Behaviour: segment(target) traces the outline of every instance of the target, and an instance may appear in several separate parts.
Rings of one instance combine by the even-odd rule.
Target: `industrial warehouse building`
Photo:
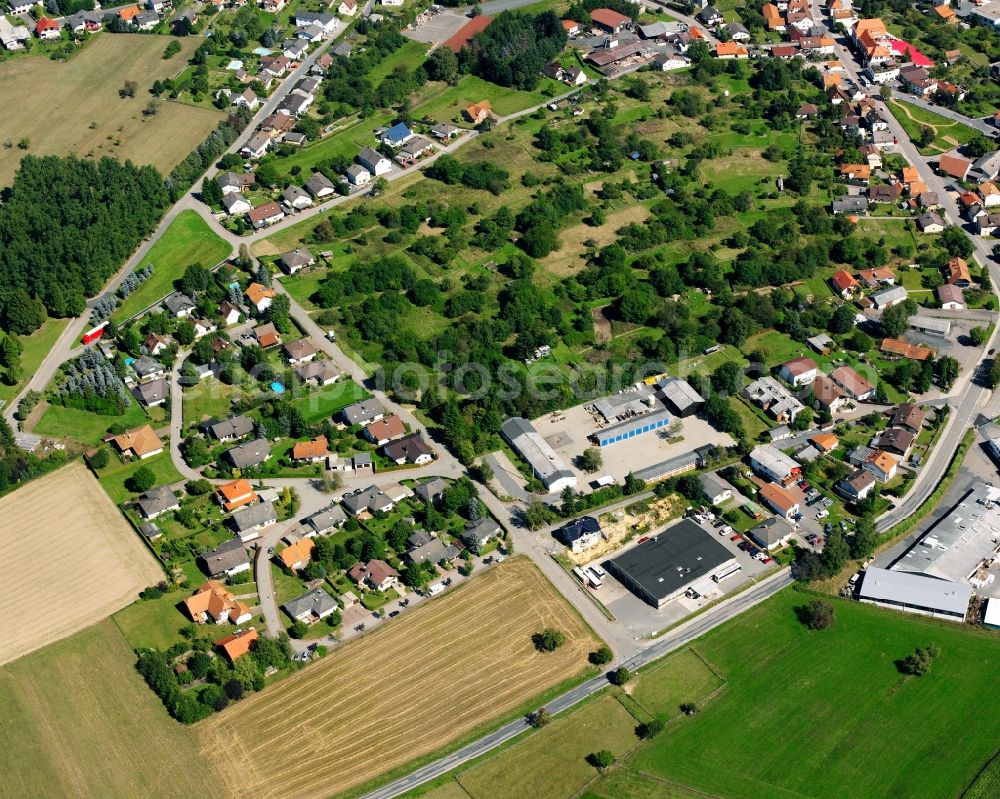
[[[501,428],[502,435],[529,465],[534,475],[543,483],[547,490],[554,493],[576,485],[577,481],[576,475],[566,467],[563,461],[537,431],[529,420],[519,417],[513,417],[504,422]]]
[[[666,378],[657,384],[658,394],[677,417],[687,417],[697,413],[705,406],[705,400],[687,381],[675,378]]]
[[[965,618],[972,593],[972,586],[921,574],[893,571],[870,566],[865,572],[858,597],[860,601],[892,609],[962,623]]]
[[[723,580],[739,571],[740,567],[734,555],[722,544],[691,519],[685,519],[606,563],[608,570],[639,598],[656,608],[660,608],[691,589],[702,595],[707,594]]]
[[[670,422],[670,415],[661,401],[654,396],[650,389],[638,391],[625,392],[600,399],[594,402],[593,409],[604,421],[604,425],[589,436],[595,444],[602,447],[630,439],[640,435],[666,427]]]

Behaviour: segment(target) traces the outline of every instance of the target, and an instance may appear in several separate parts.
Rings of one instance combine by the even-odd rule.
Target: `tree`
[[[833,575],[842,570],[848,561],[850,553],[849,546],[840,528],[836,528],[829,535],[823,550],[820,556],[820,560],[827,575]]]
[[[679,709],[684,715],[691,716],[698,712],[698,707],[695,703],[691,702],[684,702],[679,705]]]
[[[603,458],[599,449],[595,447],[587,447],[579,457],[579,462],[580,468],[589,473],[594,473],[600,470],[603,465]]]
[[[941,388],[946,391],[950,390],[958,376],[959,370],[959,363],[953,356],[943,356],[934,362],[934,369],[936,381]]]
[[[727,361],[715,369],[712,373],[710,379],[711,386],[714,391],[725,396],[732,396],[737,394],[742,386],[743,376],[743,369],[735,362]]]
[[[986,327],[977,326],[970,329],[969,336],[971,341],[974,346],[984,346],[989,339],[989,331]]]
[[[912,676],[922,676],[928,672],[931,668],[933,660],[940,654],[940,649],[933,644],[925,648],[918,647],[913,653],[902,660],[896,661],[897,668],[901,673]]]
[[[149,466],[141,465],[128,480],[130,490],[137,493],[145,492],[154,486],[156,479],[155,474]]]
[[[459,69],[458,57],[450,48],[441,47],[434,50],[424,65],[429,79],[453,84],[457,81]]]
[[[873,518],[867,514],[858,521],[854,535],[851,541],[851,556],[858,560],[865,560],[873,554],[879,542],[879,536]]]
[[[897,338],[908,328],[908,320],[911,315],[905,303],[888,307],[883,311],[879,321],[880,328],[883,336],[891,338]]]
[[[133,80],[126,80],[123,84],[119,91],[119,96],[124,99],[129,98],[135,98],[138,86],[137,82]]]
[[[309,632],[309,626],[304,622],[298,619],[289,629],[289,633],[292,638],[299,639],[303,638]]]
[[[638,736],[643,739],[651,739],[664,730],[664,723],[660,720],[655,718],[647,722],[639,725],[636,731]]]
[[[613,685],[622,686],[626,684],[631,679],[631,672],[624,666],[619,666],[619,667],[608,673],[608,679]]]
[[[565,642],[565,634],[559,630],[554,628],[545,628],[542,632],[533,634],[532,641],[537,650],[543,652],[553,652]]]
[[[534,712],[529,714],[527,718],[530,725],[536,728],[541,728],[547,725],[551,722],[551,716],[546,709],[543,707]]]
[[[795,608],[800,621],[811,630],[823,630],[830,626],[834,619],[834,608],[828,601],[817,599]]]
[[[96,470],[103,469],[109,463],[109,452],[107,448],[100,448],[93,455],[88,458],[90,465]]]
[[[586,759],[590,765],[602,771],[611,767],[616,761],[615,755],[609,750],[604,749],[589,754]]]
[[[605,665],[611,662],[613,658],[613,653],[609,646],[603,644],[594,651],[589,654],[589,661],[595,665]]]

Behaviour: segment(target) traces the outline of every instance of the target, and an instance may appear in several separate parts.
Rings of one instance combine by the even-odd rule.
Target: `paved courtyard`
[[[735,442],[727,433],[718,431],[702,418],[692,417],[672,419],[671,427],[647,433],[629,440],[599,448],[604,464],[599,474],[608,474],[620,482],[629,473],[690,452],[703,445],[729,446]],[[596,476],[581,471],[575,465],[575,459],[593,444],[587,438],[598,426],[593,413],[587,410],[593,403],[588,403],[538,418],[533,423],[536,429],[563,459],[568,467],[578,475],[580,488],[584,487]],[[674,435],[674,427],[679,424],[681,428],[678,441],[668,444],[668,436]]]
[[[440,44],[455,35],[470,19],[455,10],[447,9],[435,15],[421,15],[422,21],[413,28],[402,31],[403,35],[413,40],[430,44]]]

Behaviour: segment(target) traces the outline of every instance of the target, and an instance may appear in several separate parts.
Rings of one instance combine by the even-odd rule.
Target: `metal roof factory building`
[[[703,594],[740,569],[736,558],[728,549],[691,519],[685,519],[611,560],[607,565],[609,571],[638,597],[658,609],[685,593],[690,587]]]
[[[554,493],[576,485],[577,481],[576,475],[567,468],[560,457],[537,431],[529,420],[519,417],[512,417],[504,422],[501,427],[502,435],[530,466],[534,474],[545,486],[547,490]]]

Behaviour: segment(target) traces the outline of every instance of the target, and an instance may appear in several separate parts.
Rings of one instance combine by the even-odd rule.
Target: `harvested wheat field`
[[[176,77],[198,45],[198,37],[180,38],[150,35],[139,36],[100,34],[64,64],[36,55],[6,62],[0,70],[0,105],[4,110],[3,140],[15,143],[27,138],[27,150],[12,146],[0,150],[0,185],[9,185],[23,155],[68,154],[98,158],[108,156],[154,166],[166,174],[195,148],[223,116],[219,111],[164,100],[158,102],[155,115],[143,114],[153,97],[148,91],[155,80]],[[138,83],[135,98],[123,99],[118,93],[127,79]],[[169,60],[161,58],[170,41],[179,42],[182,51]]]
[[[139,591],[163,578],[163,571],[92,475],[77,461],[0,499],[0,603],[5,615],[4,635],[0,636],[0,664],[9,662],[106,617],[135,600]]]
[[[189,730],[169,717],[162,704],[134,669],[135,656],[120,631],[109,619],[0,669],[0,797],[40,799],[134,799],[141,796],[159,799],[190,799],[197,796],[221,797],[211,785],[210,776]]]
[[[426,603],[367,636],[333,651],[326,659],[299,674],[197,725],[203,753],[216,765],[216,776],[232,795],[297,799],[330,797],[435,750],[582,671],[596,640],[580,618],[527,558],[506,561],[438,600]],[[541,654],[532,647],[531,635],[550,625],[564,631],[567,642],[553,653]],[[225,759],[213,756],[226,751]]]

